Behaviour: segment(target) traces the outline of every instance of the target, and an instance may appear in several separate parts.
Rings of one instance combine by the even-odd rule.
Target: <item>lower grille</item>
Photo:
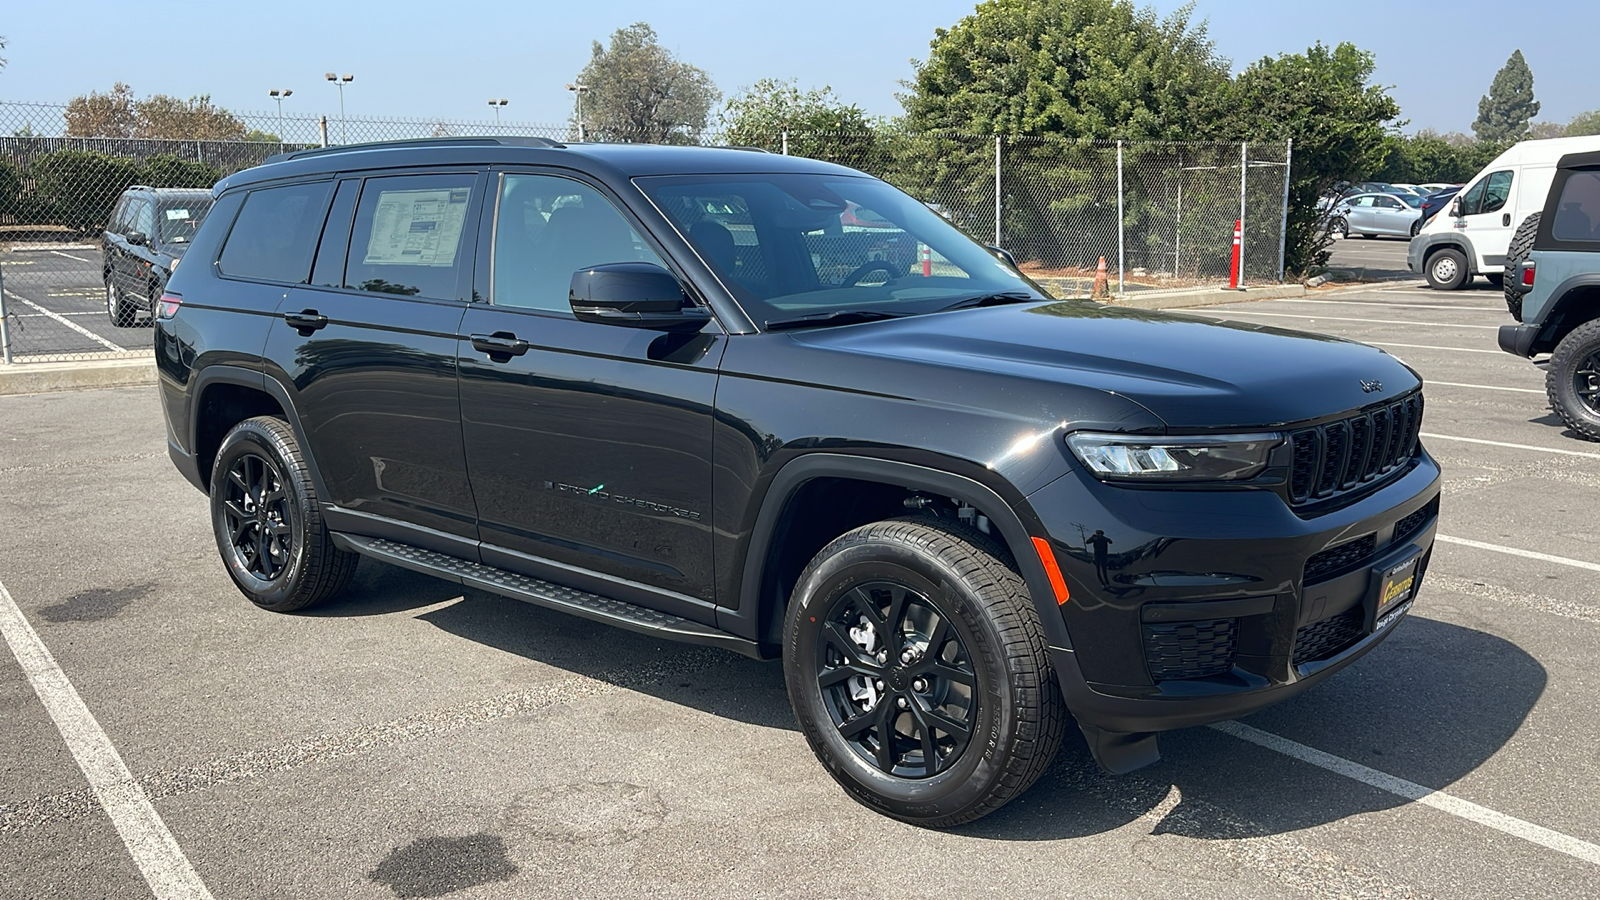
[[[1230,618],[1211,621],[1171,623],[1144,623],[1144,648],[1149,674],[1156,681],[1200,678],[1227,672],[1232,668],[1237,632],[1237,619]]]
[[[1400,520],[1396,525],[1394,533],[1394,541],[1398,542],[1411,537],[1420,530],[1431,519],[1437,515],[1439,504],[1438,497],[1425,506]]]
[[[1361,638],[1365,623],[1365,608],[1359,605],[1339,614],[1301,627],[1297,631],[1293,662],[1296,666],[1329,658],[1342,651]]]
[[[1303,584],[1312,584],[1359,564],[1376,553],[1376,535],[1368,535],[1361,538],[1341,544],[1318,553],[1309,558],[1303,571]]]

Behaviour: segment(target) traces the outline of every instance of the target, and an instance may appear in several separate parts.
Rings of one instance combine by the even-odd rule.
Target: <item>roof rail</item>
[[[528,146],[560,149],[566,147],[563,143],[543,137],[520,136],[507,138],[489,137],[446,137],[410,139],[339,145],[288,152],[267,157],[266,163],[285,161],[348,152],[371,150],[394,149],[423,146],[477,145]]]
[[[762,147],[743,145],[710,145],[715,149],[725,149],[746,151],[764,153],[770,153],[772,152]]]

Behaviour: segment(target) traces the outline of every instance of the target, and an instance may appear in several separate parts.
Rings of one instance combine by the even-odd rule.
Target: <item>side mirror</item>
[[[708,310],[692,305],[681,284],[671,273],[657,265],[645,262],[626,262],[594,266],[574,272],[570,284],[569,302],[575,316],[579,321],[667,331],[697,331],[711,318]]]
[[[1452,198],[1449,212],[1452,218],[1462,218],[1464,215],[1462,199],[1460,196]]]
[[[148,236],[141,232],[135,231],[129,232],[126,236],[126,240],[130,245],[139,246],[144,246],[148,244]]]
[[[985,249],[997,258],[1011,266],[1013,269],[1019,268],[1014,256],[1008,251],[1000,247],[992,245],[986,245]]]

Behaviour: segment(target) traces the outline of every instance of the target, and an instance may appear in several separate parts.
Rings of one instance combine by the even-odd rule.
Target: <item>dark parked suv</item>
[[[172,459],[208,495],[219,553],[241,592],[266,610],[295,611],[339,593],[362,556],[635,630],[781,660],[801,730],[828,771],[859,801],[903,820],[940,827],[979,818],[1028,788],[1052,759],[1070,714],[1107,770],[1126,772],[1157,759],[1155,733],[1242,715],[1299,693],[1371,650],[1410,606],[1433,544],[1441,475],[1418,441],[1424,407],[1418,375],[1379,349],[1264,327],[1049,299],[999,251],[977,246],[936,213],[881,181],[836,165],[746,150],[450,138],[290,153],[219,183],[214,208],[161,302],[155,342]]]
[[[150,323],[154,321],[157,302],[171,274],[213,203],[209,191],[201,189],[157,188],[134,185],[120,196],[101,239],[107,316],[115,327],[129,327],[136,324],[142,310]]]

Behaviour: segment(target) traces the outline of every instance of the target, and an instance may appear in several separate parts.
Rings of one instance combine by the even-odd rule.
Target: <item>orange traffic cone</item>
[[[1099,260],[1093,283],[1092,299],[1110,299],[1106,261],[1103,255]]]

